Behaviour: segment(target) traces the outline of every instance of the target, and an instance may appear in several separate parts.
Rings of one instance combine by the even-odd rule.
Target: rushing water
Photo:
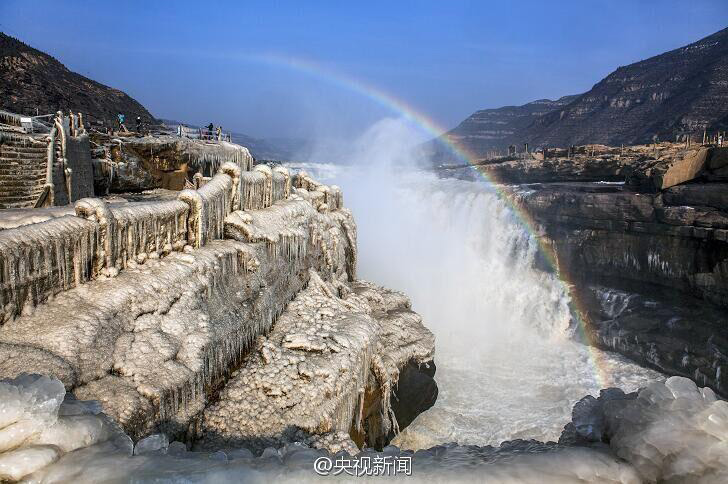
[[[346,206],[353,210],[359,229],[359,277],[406,292],[436,338],[436,380],[441,391],[434,407],[417,418],[393,443],[407,449],[425,448],[449,441],[464,444],[496,444],[507,439],[532,438],[544,441],[557,440],[564,425],[571,420],[572,404],[587,394],[595,395],[606,386],[617,386],[629,392],[663,376],[639,366],[615,354],[603,353],[570,340],[569,294],[556,274],[533,268],[540,251],[537,240],[489,183],[439,179],[427,172],[402,167],[409,154],[388,142],[386,130],[375,131],[373,145],[361,144],[356,151],[355,168],[341,168],[337,174],[329,164],[315,174],[343,186]]]

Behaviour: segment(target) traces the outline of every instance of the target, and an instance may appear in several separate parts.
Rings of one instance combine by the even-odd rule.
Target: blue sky
[[[372,85],[407,103],[445,128],[451,128],[475,110],[582,92],[616,68],[683,45],[728,26],[728,0],[656,1],[440,1],[308,1],[172,2],[150,1],[99,2],[0,0],[0,29],[41,50],[49,52],[74,71],[123,90],[144,104],[154,115],[203,124],[211,122],[259,137],[284,137],[345,136],[359,132],[375,120],[394,113],[356,92],[297,69],[259,61],[262,55],[295,58],[321,65],[328,71]]]

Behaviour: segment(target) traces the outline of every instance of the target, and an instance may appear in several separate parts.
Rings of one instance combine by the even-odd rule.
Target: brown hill
[[[40,114],[54,113],[59,110],[81,112],[92,121],[103,120],[114,122],[119,111],[125,115],[128,123],[140,116],[147,125],[156,123],[154,117],[139,103],[123,92],[104,85],[69,70],[57,60],[49,55],[31,47],[12,37],[0,32],[0,109],[22,114],[35,115],[37,110]]]
[[[703,130],[728,129],[728,27],[694,43],[618,69],[596,84],[590,91],[578,96],[569,96],[556,101],[537,101],[523,106],[484,110],[476,112],[447,134],[449,138],[460,143],[476,155],[484,157],[491,150],[505,150],[509,144],[521,145],[527,142],[533,147],[541,146],[558,147],[594,143],[611,145],[648,143],[655,139],[674,141],[676,136],[693,133],[696,139],[701,138]]]

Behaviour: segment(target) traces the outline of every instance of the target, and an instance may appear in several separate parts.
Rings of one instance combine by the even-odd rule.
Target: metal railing
[[[0,127],[1,127],[7,130],[16,131],[27,133],[49,133],[52,127],[52,119],[49,123],[42,120],[45,118],[51,118],[56,114],[51,114],[32,116],[26,116],[6,111],[0,110]]]
[[[223,141],[232,142],[232,136],[230,132],[220,132],[219,135],[215,129],[211,131],[207,128],[194,128],[181,125],[172,125],[172,132],[178,136],[192,139],[196,139],[214,141]]]

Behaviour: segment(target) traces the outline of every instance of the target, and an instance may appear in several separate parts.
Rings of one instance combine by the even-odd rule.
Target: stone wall
[[[94,196],[93,171],[89,138],[87,134],[83,134],[76,137],[70,136],[66,141],[66,154],[67,166],[71,171],[71,192],[70,201],[73,202],[80,199]]]
[[[0,208],[29,208],[52,205],[66,205],[82,198],[94,196],[93,168],[91,158],[89,139],[78,116],[63,116],[59,112],[49,135],[29,135],[11,132],[0,132]]]

